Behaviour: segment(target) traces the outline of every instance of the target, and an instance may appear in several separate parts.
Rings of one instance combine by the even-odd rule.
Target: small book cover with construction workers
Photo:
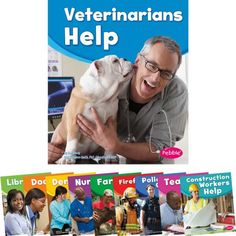
[[[226,232],[231,232],[236,229],[235,224],[235,213],[233,201],[232,181],[230,171],[225,173],[204,174],[196,175],[188,175],[180,177],[182,200],[184,215],[183,219],[185,231],[185,235],[197,235],[217,232],[221,233]]]
[[[137,193],[139,196],[138,202],[140,206],[140,214],[139,219],[141,231],[143,235],[163,234],[162,233],[161,223],[160,204],[159,199],[158,184],[157,180],[158,176],[162,174],[163,173],[154,173],[150,174],[144,174],[136,177],[135,180],[136,189]]]

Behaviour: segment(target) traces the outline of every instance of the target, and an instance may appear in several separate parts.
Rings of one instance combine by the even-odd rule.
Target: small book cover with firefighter
[[[114,194],[113,179],[114,175],[118,175],[116,174],[105,174],[107,175],[102,175],[94,176],[90,178],[91,182],[90,183],[92,195],[92,199],[93,203],[92,204],[94,212],[95,228],[95,234],[98,235],[107,235],[116,234],[116,230],[115,211],[115,205]]]
[[[137,201],[140,207],[140,214],[139,219],[141,231],[143,235],[145,235],[162,234],[161,217],[160,210],[160,206],[157,177],[162,173],[158,173],[154,174],[155,173],[151,174],[144,174],[135,178],[135,182],[137,194],[138,194],[139,198]]]
[[[140,207],[137,200],[139,197],[136,191],[135,181],[135,177],[141,174],[131,174],[129,175],[124,175],[114,176],[113,178],[113,182],[115,197],[116,224],[116,228],[117,232],[118,235],[135,234],[140,234],[141,232],[140,224],[139,220],[140,212]]]
[[[81,1],[83,0],[49,0],[48,5],[48,147],[48,164],[161,164],[188,164],[188,85],[187,70],[188,48],[188,0],[158,0],[148,1],[144,0],[128,1],[103,0],[102,4],[94,0]]]
[[[212,233],[217,233],[232,232],[236,230],[235,223],[235,213],[233,201],[232,181],[231,177],[231,173],[228,172],[224,173],[207,174],[195,175],[187,175],[180,178],[184,215],[183,219],[185,231],[185,235],[196,235]]]

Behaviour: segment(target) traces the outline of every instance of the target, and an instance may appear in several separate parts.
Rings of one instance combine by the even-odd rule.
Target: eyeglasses
[[[159,71],[160,73],[160,77],[167,80],[171,80],[174,76],[174,74],[167,70],[163,70],[161,69],[155,64],[147,60],[147,59],[144,55],[140,54],[140,55],[144,60],[146,69],[152,72],[153,73],[155,73]]]

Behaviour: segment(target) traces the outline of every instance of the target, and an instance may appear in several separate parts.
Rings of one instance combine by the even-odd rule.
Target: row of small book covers
[[[236,232],[234,210],[231,173],[178,173],[166,174],[160,172],[147,174],[137,173],[107,173],[103,174],[89,173],[76,174],[72,173],[62,173],[58,174],[42,173],[1,177],[2,201],[6,235],[32,235],[36,234],[61,235],[130,235],[152,235],[165,233],[170,234],[176,234],[195,235],[211,233]]]

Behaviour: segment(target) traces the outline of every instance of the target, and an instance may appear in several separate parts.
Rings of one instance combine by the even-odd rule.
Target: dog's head
[[[110,98],[118,92],[119,85],[123,82],[132,78],[133,74],[133,65],[129,62],[114,55],[110,55],[93,62],[85,73],[80,80],[80,85],[85,95],[97,100],[104,101]]]

